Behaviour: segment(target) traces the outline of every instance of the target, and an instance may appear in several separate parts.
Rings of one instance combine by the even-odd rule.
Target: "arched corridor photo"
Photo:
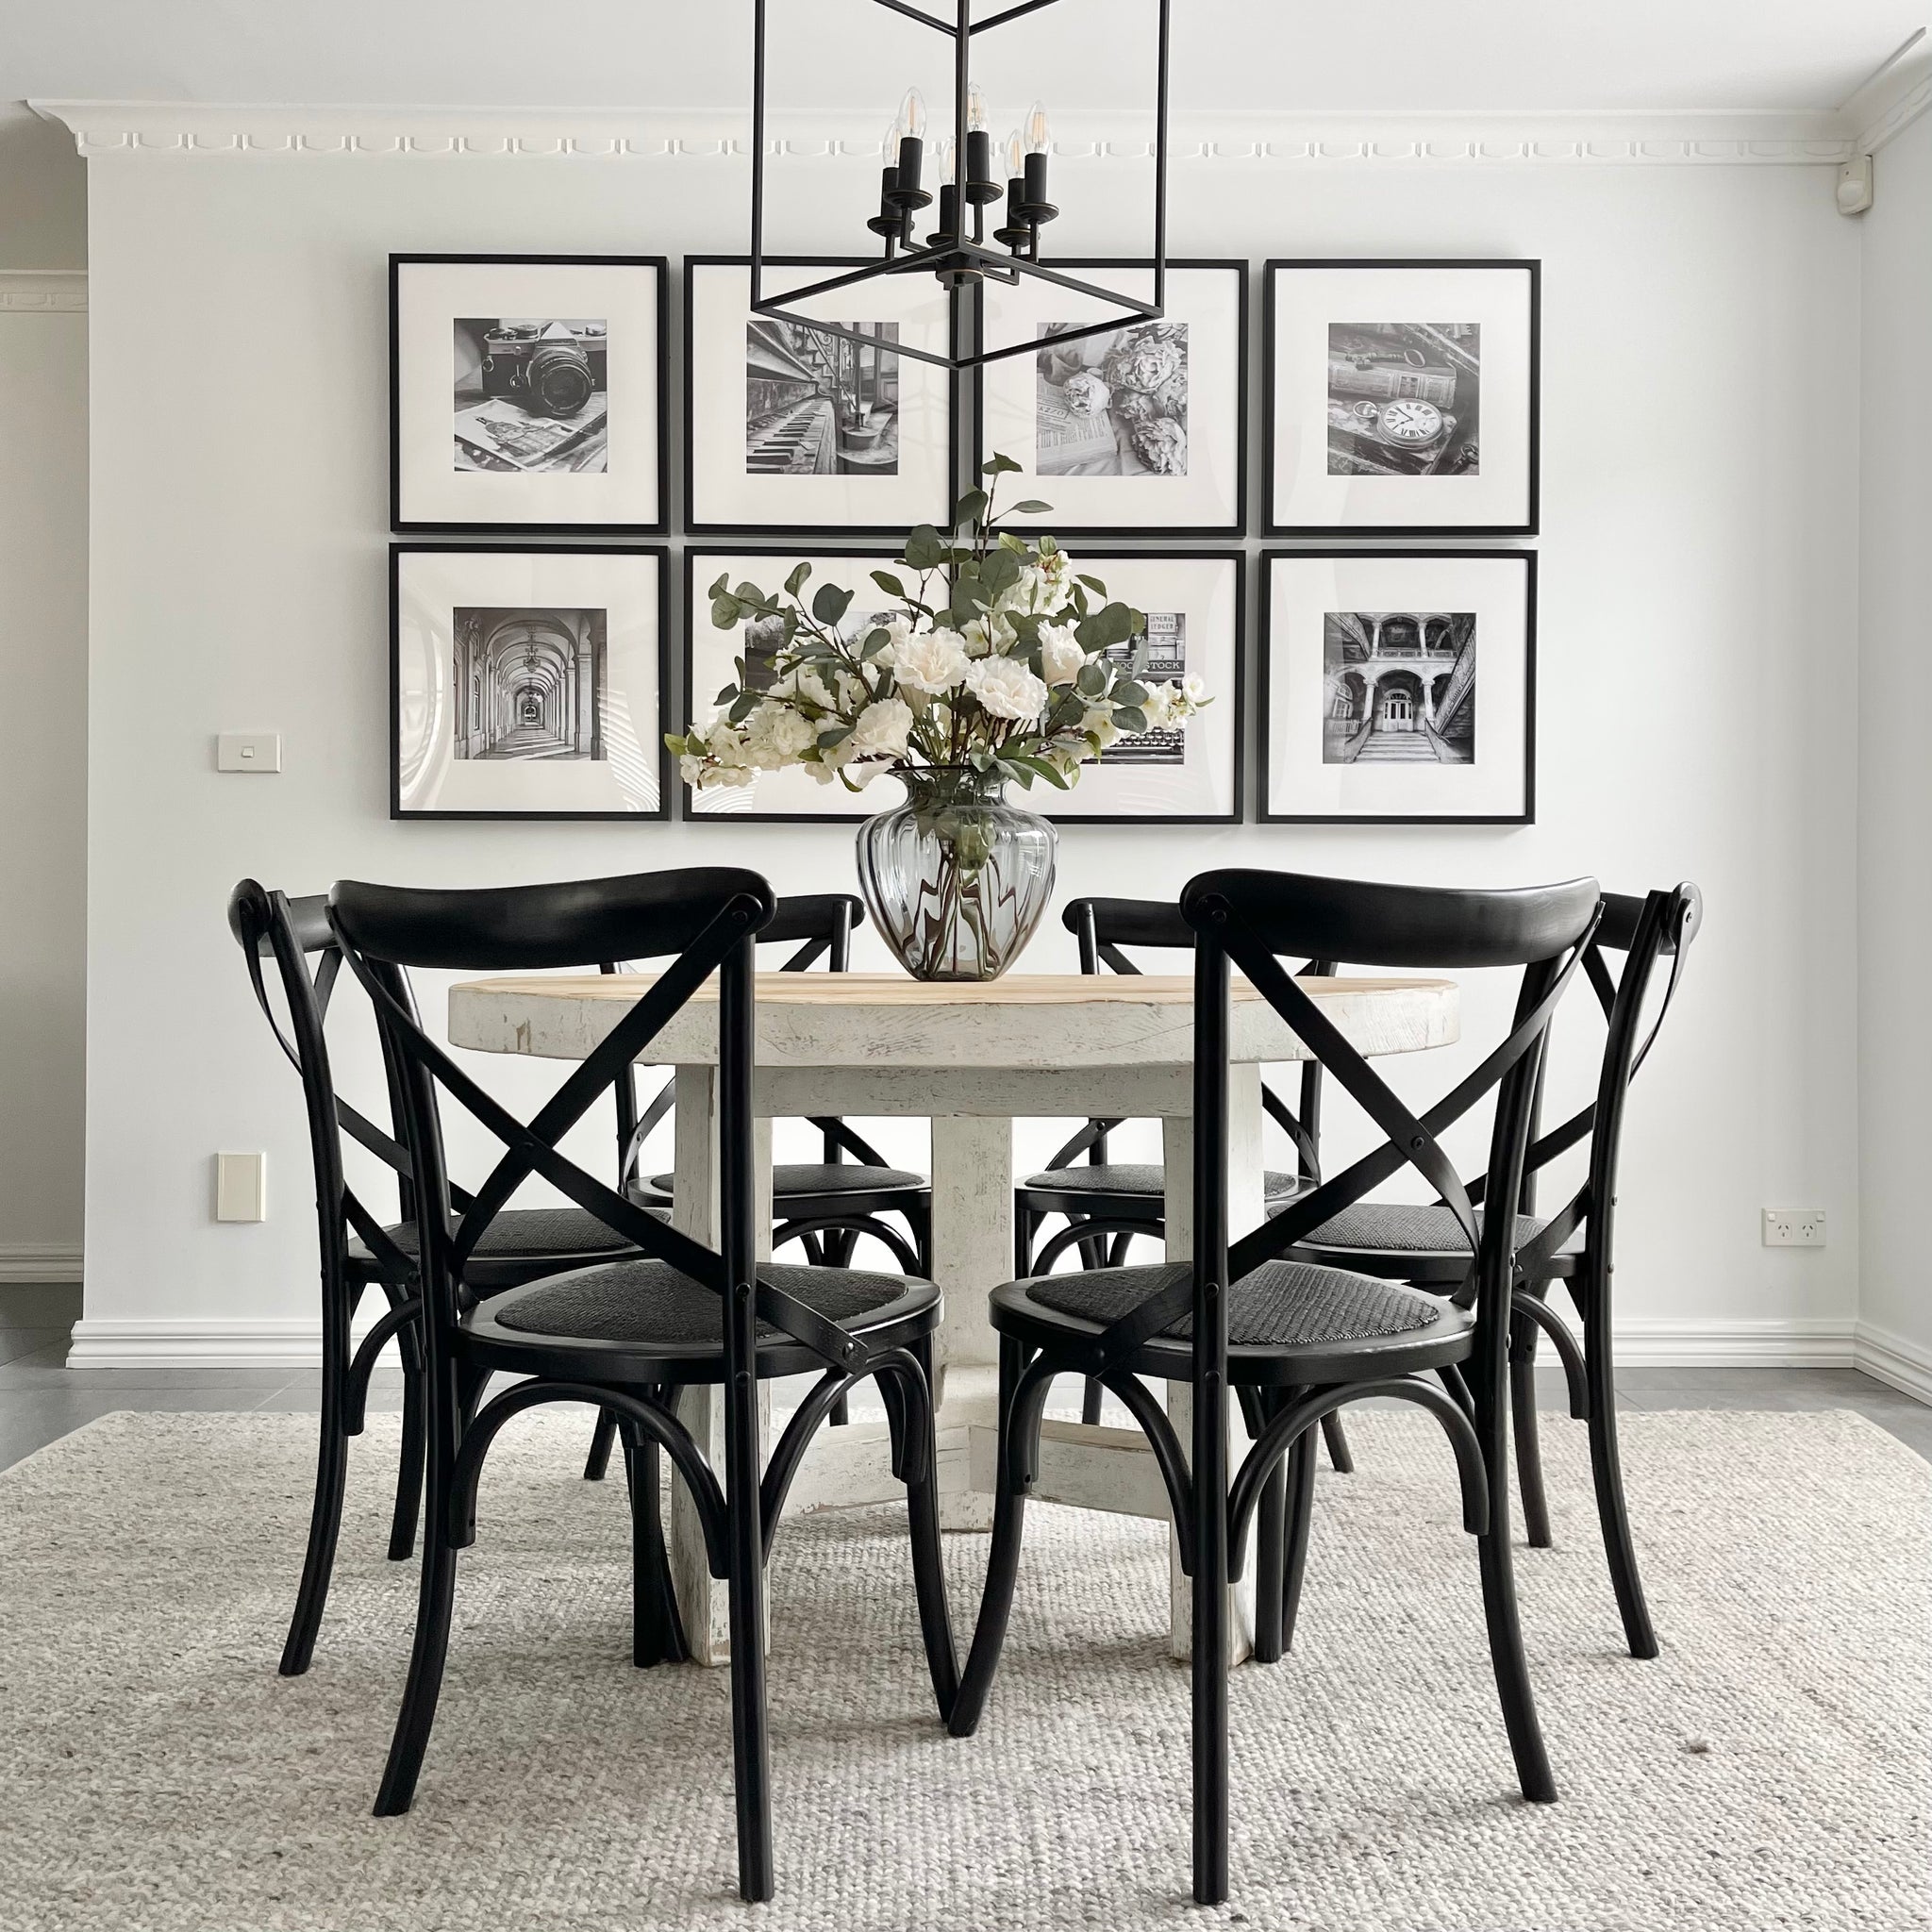
[[[607,678],[607,613],[602,609],[458,608],[454,613],[455,756],[460,759],[601,760],[606,757],[604,724]]]
[[[1475,619],[1473,613],[1430,612],[1328,612],[1324,618],[1324,671],[1323,761],[1327,764],[1394,762],[1469,764],[1474,760],[1474,711]]]

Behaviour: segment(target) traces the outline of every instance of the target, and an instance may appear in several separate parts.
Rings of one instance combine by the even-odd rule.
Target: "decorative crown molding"
[[[1855,147],[1858,154],[1874,154],[1932,108],[1932,74],[1926,74],[1890,101],[1856,139]]]
[[[84,271],[0,271],[0,313],[63,312],[86,311],[87,307],[87,276]]]
[[[72,129],[83,157],[141,156],[615,158],[681,158],[742,161],[750,148],[744,116],[614,109],[411,107],[316,107],[39,100],[27,105]],[[1671,114],[1255,115],[1176,113],[1169,143],[1174,163],[1533,163],[1840,166],[1857,150],[1850,127],[1831,115],[1709,112]],[[768,142],[768,152],[805,158],[878,160],[878,142],[846,139],[852,118],[821,112],[790,119],[785,136]],[[1143,118],[1131,138],[1119,139],[1120,124],[1091,115],[1067,114],[1054,151],[1068,158],[1146,159],[1152,156],[1151,129]]]

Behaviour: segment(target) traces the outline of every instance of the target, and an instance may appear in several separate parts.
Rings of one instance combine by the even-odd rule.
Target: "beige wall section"
[[[1861,603],[1858,752],[1861,1289],[1861,1353],[1867,1367],[1932,1400],[1932,1290],[1925,1265],[1924,1195],[1932,1161],[1932,1036],[1924,1012],[1925,966],[1932,950],[1932,875],[1925,852],[1932,824],[1932,772],[1921,703],[1932,647],[1932,391],[1913,377],[1913,363],[1932,333],[1932,117],[1920,118],[1875,157],[1875,206],[1862,220]]]
[[[84,312],[24,313],[0,306],[0,692],[4,692],[5,743],[0,748],[0,1282],[76,1277],[82,1232],[87,646],[87,318]]]
[[[1536,827],[1072,827],[1063,835],[1060,893],[1174,891],[1205,865],[1242,863],[1443,882],[1527,882],[1593,870],[1623,891],[1692,877],[1710,913],[1670,1037],[1639,1084],[1624,1180],[1619,1285],[1644,1352],[1848,1355],[1857,1296],[1856,1019],[1847,958],[1855,923],[1858,226],[1835,213],[1830,172],[1808,166],[1290,165],[1219,160],[1176,167],[1173,238],[1182,253],[1301,256],[1541,256],[1546,268],[1540,811]],[[792,891],[852,889],[849,827],[392,823],[387,818],[387,251],[703,252],[742,245],[748,186],[741,158],[509,159],[109,153],[90,163],[94,426],[89,1274],[83,1343],[102,1357],[220,1358],[314,1345],[314,1234],[298,1097],[249,1000],[222,909],[240,874],[307,891],[342,875],[463,885],[712,861],[758,865]],[[1138,175],[1070,159],[1064,184],[1094,252],[1132,245]],[[256,1227],[212,1224],[208,1160],[221,1147],[269,1152],[269,1221]],[[217,776],[209,744],[221,728],[284,731],[285,771],[274,779]],[[1825,1207],[1833,1238],[1825,1251],[1765,1251],[1757,1222],[1764,1203]],[[802,247],[838,245],[825,171],[809,166],[788,228]],[[1412,1093],[1473,1062],[1460,1048],[1400,1073]],[[488,1075],[521,1101],[556,1071],[495,1062]],[[1073,947],[1054,921],[1026,966],[1066,971]],[[1503,1014],[1474,990],[1465,1009],[1471,1039]],[[1572,1084],[1595,1042],[1581,1009]]]
[[[18,104],[0,103],[0,270],[76,270],[86,267],[86,165],[77,153],[73,133],[61,124],[39,118]]]

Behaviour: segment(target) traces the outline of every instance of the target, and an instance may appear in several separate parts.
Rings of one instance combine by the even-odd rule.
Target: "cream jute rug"
[[[1532,1808],[1517,1800],[1485,1655],[1473,1546],[1455,1525],[1448,1459],[1429,1418],[1377,1413],[1353,1422],[1359,1473],[1322,1478],[1301,1640],[1291,1661],[1234,1677],[1234,1902],[1211,1914],[1188,1906],[1188,1674],[1164,1658],[1165,1534],[1144,1523],[1037,1508],[1005,1669],[979,1737],[946,1740],[925,1691],[899,1511],[801,1519],[784,1527],[774,1558],[772,1678],[779,1898],[757,1912],[736,1901],[724,1674],[630,1668],[623,1486],[578,1481],[588,1420],[574,1410],[511,1425],[487,1473],[479,1545],[466,1557],[443,1703],[415,1810],[402,1821],[369,1816],[408,1648],[413,1569],[381,1559],[391,1418],[356,1454],[341,1565],[314,1671],[299,1681],[275,1675],[306,1512],[311,1421],[294,1416],[110,1416],[0,1478],[0,1927],[116,1931],[762,1926],[807,1932],[1247,1925],[1449,1932],[1903,1927],[1931,1924],[1932,1466],[1852,1415],[1632,1414],[1626,1458],[1664,1656],[1643,1664],[1623,1655],[1587,1497],[1580,1428],[1553,1419],[1547,1432],[1558,1548],[1520,1557],[1525,1622],[1562,1802]],[[974,1611],[984,1540],[948,1538],[961,1629]]]

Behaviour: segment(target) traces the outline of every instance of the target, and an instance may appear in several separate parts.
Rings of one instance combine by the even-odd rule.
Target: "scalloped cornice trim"
[[[0,314],[85,311],[87,306],[87,275],[83,271],[0,271]]]
[[[742,116],[653,115],[639,110],[308,107],[34,101],[35,110],[72,128],[82,156],[147,155],[422,158],[651,158],[742,159],[750,150]],[[1271,122],[1215,115],[1177,117],[1170,148],[1175,162],[1350,163],[1537,163],[1839,166],[1858,148],[1849,129],[1822,115],[1628,114],[1591,116],[1292,116]],[[801,158],[878,159],[877,142],[843,139],[849,121],[821,114],[771,145],[771,151]],[[1109,140],[1098,125],[1087,140],[1077,116],[1067,116],[1055,152],[1066,158],[1148,158],[1149,139]]]

